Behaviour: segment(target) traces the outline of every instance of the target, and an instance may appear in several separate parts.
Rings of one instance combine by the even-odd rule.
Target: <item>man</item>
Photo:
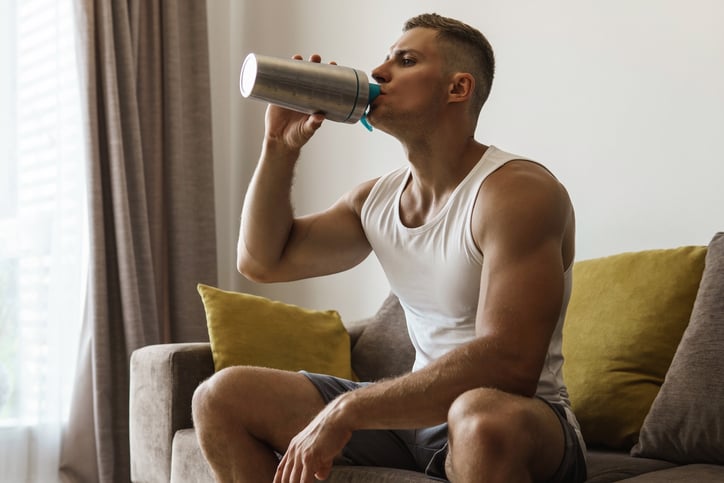
[[[336,458],[355,464],[394,466],[420,471],[455,482],[584,481],[585,472],[584,448],[562,379],[561,330],[570,287],[574,248],[574,212],[565,188],[542,166],[477,142],[473,137],[480,109],[488,96],[494,71],[493,51],[481,33],[463,23],[428,13],[409,20],[384,62],[371,73],[382,88],[368,115],[371,124],[401,141],[410,166],[358,186],[324,212],[295,218],[290,201],[292,178],[300,150],[322,124],[323,115],[305,115],[269,106],[262,152],[243,207],[238,249],[238,269],[250,279],[264,282],[285,281],[335,273],[355,266],[374,251],[404,309],[417,358],[411,374],[364,386],[326,376],[238,366],[219,372],[198,389],[194,397],[194,416],[202,450],[219,481],[294,483],[326,479]]]

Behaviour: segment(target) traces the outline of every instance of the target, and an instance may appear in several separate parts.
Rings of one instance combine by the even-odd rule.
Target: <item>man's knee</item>
[[[520,478],[544,481],[554,473],[563,457],[564,441],[562,426],[554,411],[540,399],[523,397],[491,389],[481,388],[466,392],[455,400],[448,413],[449,441],[448,467],[451,475],[460,474],[455,466],[456,461],[467,466],[471,460],[489,468],[496,467],[501,470],[499,481],[516,481]],[[517,472],[517,478],[510,477]]]
[[[502,452],[509,450],[515,450],[518,445],[518,439],[524,436],[527,425],[528,412],[523,404],[519,403],[520,398],[495,389],[479,388],[464,393],[455,400],[449,409],[448,416],[450,445],[466,448],[489,451]]]
[[[230,371],[234,368],[228,368],[216,373],[199,385],[194,392],[192,399],[192,414],[195,423],[203,423],[210,416],[216,416],[226,414],[226,407],[231,401],[228,400],[228,393],[230,389],[231,381],[231,376]],[[233,378],[238,380],[238,377]]]

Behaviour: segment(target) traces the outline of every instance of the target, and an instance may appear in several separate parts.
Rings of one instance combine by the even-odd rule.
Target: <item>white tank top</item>
[[[475,323],[483,258],[473,239],[471,225],[474,204],[481,185],[488,175],[509,161],[525,159],[490,146],[476,165],[457,187],[439,212],[422,226],[410,228],[401,223],[399,210],[401,195],[410,177],[410,168],[400,168],[380,178],[372,189],[362,208],[361,215],[363,229],[389,281],[392,292],[396,294],[404,310],[410,337],[416,353],[413,370],[418,370],[442,355],[475,338]],[[563,404],[570,410],[570,405],[562,374],[562,326],[571,289],[571,267],[565,271],[565,288],[563,309],[551,340],[537,389],[537,395],[553,403]]]

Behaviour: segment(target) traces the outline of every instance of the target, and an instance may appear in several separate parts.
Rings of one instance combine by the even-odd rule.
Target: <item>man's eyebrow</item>
[[[389,60],[392,57],[401,57],[411,53],[414,54],[420,55],[422,54],[418,51],[413,49],[393,49],[391,52],[391,56],[389,53],[385,58],[385,60]]]

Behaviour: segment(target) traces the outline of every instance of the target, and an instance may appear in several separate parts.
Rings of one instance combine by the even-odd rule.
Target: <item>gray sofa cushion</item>
[[[639,476],[621,481],[620,483],[688,483],[711,482],[720,482],[724,481],[724,467],[711,464],[691,464],[643,474]]]
[[[666,378],[643,424],[638,443],[632,448],[631,455],[663,459],[679,463],[711,463],[724,464],[724,233],[718,233],[711,242],[707,253],[704,271],[689,323],[667,373]]]
[[[193,429],[185,429],[177,432],[173,442],[173,456],[170,483],[213,483],[214,479],[210,468],[203,457]],[[386,468],[360,467],[349,466],[336,466],[326,483],[429,483],[436,481],[422,474],[409,471]]]
[[[351,328],[352,338],[352,368],[361,381],[375,381],[384,378],[400,375],[410,371],[414,360],[414,350],[408,335],[404,313],[396,296],[391,294],[387,298],[374,316],[361,322],[365,326],[360,333],[355,333],[355,329]]]
[[[202,452],[197,440],[195,430],[191,428],[178,431],[174,436],[173,443],[171,473],[170,483],[185,483],[189,482],[202,483],[214,483],[213,472],[203,456]]]
[[[403,470],[375,467],[356,467],[338,466],[333,468],[332,474],[326,483],[430,483],[441,480],[431,478],[419,473]]]
[[[640,458],[635,458],[623,452],[611,450],[606,450],[600,449],[587,452],[587,468],[588,478],[585,483],[608,483],[615,482],[636,476],[645,473],[675,467],[673,463],[654,459]]]

